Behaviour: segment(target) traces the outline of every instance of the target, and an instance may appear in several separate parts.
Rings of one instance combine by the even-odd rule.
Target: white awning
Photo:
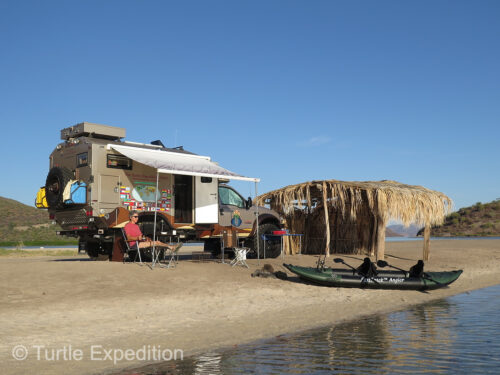
[[[260,178],[254,178],[242,176],[223,168],[211,161],[210,157],[197,155],[160,150],[148,149],[122,145],[108,144],[107,149],[112,148],[130,159],[157,169],[159,173],[164,173],[184,175],[209,177],[218,178],[225,178],[234,180],[238,180],[259,182]]]

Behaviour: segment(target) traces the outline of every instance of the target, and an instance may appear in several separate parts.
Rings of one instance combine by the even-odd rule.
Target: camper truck
[[[260,253],[263,247],[262,235],[271,233],[280,228],[280,219],[277,213],[267,208],[254,206],[250,198],[244,199],[240,193],[227,184],[232,179],[254,181],[259,180],[242,176],[223,168],[206,156],[201,156],[185,150],[181,147],[167,148],[159,140],[147,144],[125,141],[126,129],[84,122],[61,130],[61,142],[50,155],[50,166],[45,185],[37,193],[36,207],[48,209],[49,214],[62,228],[59,234],[79,238],[79,250],[84,251],[93,259],[109,259],[122,233],[121,228],[128,222],[130,210],[137,210],[139,214],[139,224],[144,235],[164,241],[203,241],[205,250],[217,254],[224,245],[225,234],[231,234],[256,252],[258,227]],[[280,252],[279,246],[266,246],[266,256],[275,258]]]

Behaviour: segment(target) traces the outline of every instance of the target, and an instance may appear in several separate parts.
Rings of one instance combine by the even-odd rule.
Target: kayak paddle
[[[382,260],[378,260],[376,265],[382,268],[387,267],[387,266],[398,270],[404,273],[406,277],[409,273],[409,271],[404,270],[400,268],[393,266],[387,263],[386,261]]]
[[[386,261],[380,260],[378,262],[377,260],[377,265],[382,268],[387,266],[398,270],[402,272],[404,272],[406,277],[409,277],[409,271],[406,271],[400,268],[393,266],[389,264]],[[439,285],[444,286],[446,285],[444,284],[443,284],[436,280],[430,277],[424,272],[423,272],[421,277],[424,279],[431,281]]]
[[[347,266],[353,270],[353,271],[357,272],[357,270],[352,266],[344,262],[345,261],[341,258],[335,258],[332,260],[336,263],[341,263]]]

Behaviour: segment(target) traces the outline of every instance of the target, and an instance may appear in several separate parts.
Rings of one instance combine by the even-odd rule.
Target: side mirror
[[[253,204],[252,201],[251,197],[248,197],[247,201],[246,202],[246,209],[247,209],[251,208]]]

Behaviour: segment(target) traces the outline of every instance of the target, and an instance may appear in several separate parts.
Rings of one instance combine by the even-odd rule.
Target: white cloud
[[[302,143],[302,146],[307,147],[312,147],[322,145],[331,142],[331,138],[326,136],[319,136],[315,137],[312,137]]]

